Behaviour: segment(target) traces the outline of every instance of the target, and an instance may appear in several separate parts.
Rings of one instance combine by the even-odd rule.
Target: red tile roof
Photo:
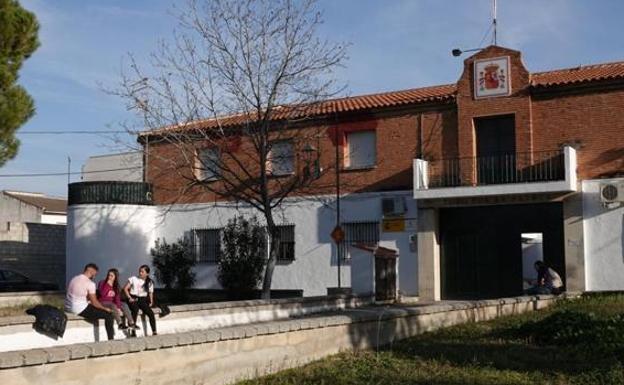
[[[531,73],[531,85],[540,88],[554,86],[577,84],[595,81],[619,79],[624,78],[624,62],[614,62],[592,65],[582,66],[545,72]]]
[[[282,120],[318,116],[334,113],[356,112],[369,109],[393,107],[415,104],[435,102],[441,102],[454,99],[456,87],[453,83],[452,85],[444,85],[365,95],[332,99],[305,107],[280,106],[273,109],[273,120],[277,121]],[[241,114],[223,117],[218,120],[213,119],[199,120],[184,126],[172,126],[140,133],[141,136],[150,135],[173,131],[177,128],[187,129],[199,126],[206,128],[216,127],[219,123],[222,127],[241,124],[247,121],[246,116]]]
[[[276,107],[273,111],[273,120],[277,121],[289,119],[319,117],[327,114],[363,111],[372,109],[393,107],[426,103],[446,102],[455,99],[456,84],[443,85],[357,96],[332,99],[308,106],[301,107],[293,106],[286,106]],[[542,72],[531,73],[531,86],[538,89],[575,84],[581,84],[604,80],[624,79],[624,62],[614,62]],[[204,128],[210,128],[219,126],[226,127],[242,124],[249,120],[248,116],[242,114],[223,117],[219,119],[212,119],[198,120],[185,125],[171,126],[139,133],[139,136],[157,135],[162,133],[199,127]]]
[[[25,193],[13,191],[3,191],[4,194],[28,204],[38,207],[44,210],[45,213],[66,214],[67,212],[67,200],[60,198],[49,197],[39,193]]]

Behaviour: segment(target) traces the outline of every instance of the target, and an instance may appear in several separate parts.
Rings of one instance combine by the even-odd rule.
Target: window
[[[277,226],[280,236],[280,242],[279,249],[277,253],[277,262],[289,262],[295,260],[295,225],[288,224],[286,225],[279,225]]]
[[[277,142],[273,142],[267,157],[267,171],[272,175],[278,176],[283,175],[289,175],[294,173],[294,158],[293,145],[292,141],[281,141]]]
[[[348,254],[349,248],[347,247],[359,243],[375,245],[379,242],[379,222],[370,221],[372,222],[348,222],[341,225],[345,234],[344,240],[341,244],[341,254],[343,259],[349,259],[350,257]]]
[[[376,136],[375,131],[360,131],[348,133],[346,138],[347,146],[345,157],[345,167],[349,169],[356,169],[373,167],[376,163]]]
[[[221,228],[216,228],[212,229],[192,229],[193,243],[193,249],[197,263],[217,263],[220,257],[221,251]]]
[[[205,148],[198,151],[198,156],[196,170],[197,168],[197,178],[201,181],[206,181],[215,180],[219,178],[219,174],[220,154],[218,148]]]

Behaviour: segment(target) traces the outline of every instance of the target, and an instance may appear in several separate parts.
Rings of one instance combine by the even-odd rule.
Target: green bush
[[[193,286],[196,278],[193,268],[196,263],[188,241],[183,239],[178,240],[176,243],[169,244],[164,240],[157,239],[154,248],[151,249],[152,263],[155,269],[155,275],[157,280],[168,290],[174,290],[180,292]]]
[[[223,288],[229,291],[231,295],[237,298],[249,297],[258,286],[261,281],[266,261],[266,231],[260,224],[255,216],[249,219],[239,216],[228,221],[222,233],[222,245],[221,256],[218,263],[218,279]]]

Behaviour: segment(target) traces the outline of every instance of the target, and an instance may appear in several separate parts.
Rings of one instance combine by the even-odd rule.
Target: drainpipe
[[[419,114],[419,122],[418,126],[419,130],[419,151],[418,158],[423,160],[423,114],[421,114],[423,113]]]

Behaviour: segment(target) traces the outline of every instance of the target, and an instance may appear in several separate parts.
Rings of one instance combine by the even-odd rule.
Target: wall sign
[[[405,222],[406,222],[404,218],[394,218],[390,219],[383,219],[382,224],[382,231],[385,232],[404,232],[405,230]]]
[[[474,62],[474,95],[475,99],[503,96],[508,96],[511,92],[511,80],[509,74],[510,61],[508,56],[500,57],[476,60]]]

